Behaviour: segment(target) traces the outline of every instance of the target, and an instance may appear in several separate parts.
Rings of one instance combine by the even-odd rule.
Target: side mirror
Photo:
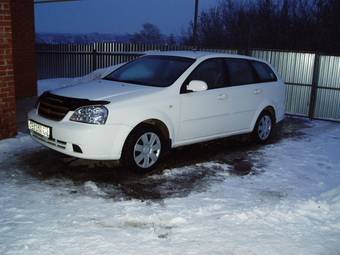
[[[208,88],[208,86],[206,82],[198,80],[192,80],[187,86],[187,90],[190,91],[196,92],[203,91],[207,90]]]

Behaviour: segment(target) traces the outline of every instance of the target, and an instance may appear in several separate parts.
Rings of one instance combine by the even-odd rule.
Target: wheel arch
[[[270,104],[268,104],[259,108],[255,115],[255,116],[251,124],[251,130],[253,130],[255,126],[256,122],[260,115],[264,112],[269,112],[271,115],[273,119],[273,121],[274,125],[277,121],[277,112],[274,105]]]
[[[268,106],[262,110],[261,113],[264,112],[268,112],[270,113],[272,118],[273,118],[273,122],[276,123],[276,112],[273,106]]]
[[[172,134],[167,124],[163,121],[159,119],[155,118],[149,118],[138,122],[139,123],[134,126],[128,135],[125,140],[124,145],[125,147],[125,143],[129,136],[138,128],[144,125],[148,125],[153,126],[160,130],[160,131],[165,139],[167,140],[168,144],[167,143],[168,148],[171,148],[172,140]]]
[[[157,127],[161,132],[165,139],[171,141],[171,135],[168,127],[164,122],[160,120],[155,118],[150,118],[152,119],[147,119],[138,124],[136,127],[140,125],[149,125]]]

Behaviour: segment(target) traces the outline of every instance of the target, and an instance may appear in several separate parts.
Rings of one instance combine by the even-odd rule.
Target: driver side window
[[[197,66],[184,83],[184,87],[183,85],[182,88],[181,92],[186,92],[186,86],[193,80],[198,80],[206,82],[208,86],[208,89],[214,89],[219,88],[226,87],[227,82],[226,77],[226,73],[224,60],[221,58],[217,58],[213,59],[210,59],[203,62]]]

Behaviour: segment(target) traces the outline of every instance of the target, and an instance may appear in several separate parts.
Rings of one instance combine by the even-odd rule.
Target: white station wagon
[[[28,125],[32,139],[56,151],[80,158],[99,160],[119,160],[126,166],[140,173],[151,171],[157,166],[165,152],[172,148],[244,133],[252,133],[257,142],[265,143],[270,137],[275,124],[284,118],[285,86],[271,66],[264,61],[244,56],[194,51],[175,51],[171,52],[156,52],[145,55],[121,66],[105,77],[87,83],[46,92],[40,96],[37,107],[28,113]]]

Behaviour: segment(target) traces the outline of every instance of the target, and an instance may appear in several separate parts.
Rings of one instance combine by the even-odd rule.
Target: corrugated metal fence
[[[317,118],[325,119],[340,120],[340,57],[332,56],[325,56],[312,53],[289,52],[266,50],[250,50],[246,51],[211,49],[203,49],[210,51],[218,52],[247,54],[270,62],[276,69],[287,84],[286,105],[286,109],[287,113],[295,114]],[[75,77],[84,75],[98,68],[102,68],[131,60],[141,55],[146,51],[165,50],[190,50],[192,47],[184,46],[154,45],[150,44],[102,43],[96,43],[87,45],[37,45],[38,78],[42,79],[64,77]]]
[[[168,45],[138,44],[121,43],[93,43],[95,44],[77,45],[37,45],[38,79],[43,79],[63,77],[79,77],[97,69],[106,67],[129,61],[139,56],[143,55],[147,51],[185,50],[189,50],[193,48],[188,46]],[[211,51],[231,53],[237,53],[237,50],[222,50],[210,49]]]
[[[179,46],[143,44],[115,43],[94,43],[96,44],[80,45],[37,45],[38,78],[43,79],[63,77],[75,77],[84,75],[94,70],[128,61],[142,55],[147,51],[183,50],[189,50],[193,47],[183,46]],[[224,50],[210,49],[210,51],[233,53],[237,53],[237,50]]]
[[[315,118],[336,120],[340,120],[340,57],[334,56],[328,56],[311,53],[283,52],[258,50],[254,50],[250,52],[252,56],[263,59],[271,63],[277,70],[287,85],[286,102],[286,112],[294,114],[298,114]]]

